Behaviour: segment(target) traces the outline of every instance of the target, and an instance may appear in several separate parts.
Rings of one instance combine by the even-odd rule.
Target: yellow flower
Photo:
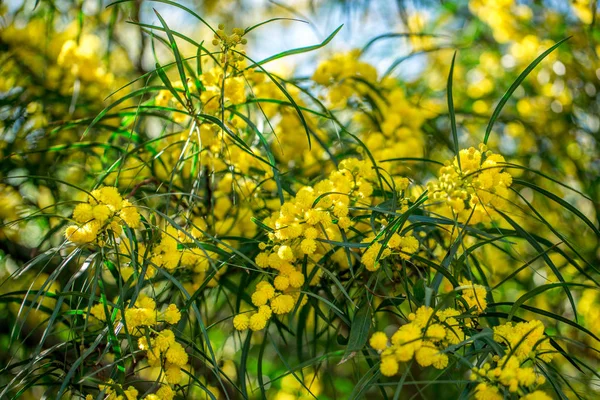
[[[119,217],[131,228],[138,228],[140,225],[140,215],[137,210],[137,208],[132,205],[128,200],[123,200],[122,204],[122,208],[119,213]]]
[[[76,206],[73,212],[73,219],[74,219],[79,223],[84,223],[94,218],[93,213],[92,207],[90,204],[86,203],[81,203]]]
[[[165,385],[160,388],[156,393],[157,398],[160,400],[173,400],[175,394],[171,388],[169,386]]]
[[[290,285],[294,288],[298,288],[302,287],[305,281],[305,277],[304,276],[301,272],[297,271],[293,271],[288,275]]]
[[[383,332],[375,332],[371,337],[369,342],[371,347],[374,349],[378,351],[382,351],[386,349],[388,344],[388,339],[387,335]]]
[[[161,331],[153,341],[153,345],[158,351],[162,352],[166,351],[169,347],[175,343],[175,337],[173,332],[168,329],[164,329],[166,330]]]
[[[264,290],[257,290],[252,294],[251,299],[253,304],[258,307],[259,306],[265,305],[269,299],[268,294],[268,292]]]
[[[380,367],[381,374],[385,376],[391,376],[395,375],[398,371],[399,367],[399,365],[395,358],[392,356],[385,356],[387,357],[382,357]]]
[[[179,321],[181,317],[181,313],[180,312],[175,304],[170,304],[163,314],[164,321],[170,324],[174,324],[178,322]]]
[[[177,384],[181,381],[182,376],[181,367],[177,365],[171,364],[169,364],[165,369],[165,373],[167,382],[172,385]]]
[[[459,290],[462,290],[462,296],[467,303],[470,309],[475,309],[479,313],[483,312],[487,306],[486,296],[488,291],[483,286],[475,284],[468,280],[461,280]]]
[[[255,313],[250,317],[249,322],[249,327],[252,331],[256,331],[261,330],[265,328],[268,321],[268,319],[265,314],[259,313]]]
[[[94,218],[100,222],[101,224],[105,222],[111,215],[111,211],[108,206],[103,204],[100,204],[93,207],[93,211],[92,211]]]
[[[550,400],[552,399],[549,395],[542,391],[538,390],[535,391],[521,397],[520,396],[520,400]]]
[[[233,320],[233,324],[235,329],[241,331],[248,329],[249,325],[249,317],[245,314],[239,314],[235,316]]]
[[[270,303],[272,311],[276,314],[284,314],[289,312],[293,309],[294,305],[294,299],[289,295],[280,295],[273,298]]]
[[[489,385],[485,383],[481,383],[476,387],[475,396],[475,400],[502,400],[503,396],[499,392],[497,387]]]
[[[177,342],[173,342],[169,347],[165,355],[167,360],[171,363],[180,366],[187,364],[188,360],[188,356],[184,349],[182,345]]]
[[[260,252],[255,258],[255,263],[261,268],[267,268],[269,265],[269,256],[267,253],[263,252]]]
[[[275,288],[280,291],[284,291],[289,287],[290,283],[289,278],[285,276],[280,275],[275,278],[274,283]]]
[[[314,253],[316,251],[317,245],[316,241],[313,239],[303,239],[301,243],[301,249],[305,254],[310,255]]]
[[[280,247],[277,253],[280,259],[284,260],[285,261],[293,261],[295,258],[292,250],[289,246],[285,246],[285,245]]]
[[[106,321],[106,317],[104,305],[103,306],[102,302],[91,307],[90,312],[93,316],[102,321]]]

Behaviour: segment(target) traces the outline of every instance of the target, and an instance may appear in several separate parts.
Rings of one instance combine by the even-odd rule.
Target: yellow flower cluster
[[[363,243],[373,242],[362,255],[361,262],[368,271],[375,271],[379,269],[380,265],[379,261],[391,255],[397,255],[404,259],[409,259],[411,254],[413,254],[417,252],[419,248],[419,242],[414,236],[401,236],[394,232],[389,239],[386,245],[375,240],[375,236],[371,236],[363,240]]]
[[[275,137],[270,147],[279,162],[292,168],[303,170],[303,176],[312,176],[318,173],[323,173],[323,165],[322,160],[329,158],[323,148],[312,141],[312,146],[309,146],[304,122],[315,137],[324,142],[328,140],[326,133],[319,125],[319,119],[311,113],[303,112],[304,124],[300,118],[297,111],[289,104],[289,100],[273,80],[278,78],[268,77],[266,74],[252,71],[245,74],[251,85],[254,97],[260,101],[261,111],[268,120],[273,129]],[[279,81],[279,85],[284,85],[288,95],[292,97],[297,106],[303,108],[308,108],[311,106],[305,102],[301,96],[302,92],[295,86],[285,84],[285,81]]]
[[[4,225],[0,229],[0,239],[4,239],[6,237],[13,240],[17,239],[19,235],[19,229],[17,229],[9,223],[18,219],[19,217],[18,212],[19,208],[23,203],[23,199],[19,192],[12,187],[4,184],[0,184],[0,222]]]
[[[120,236],[123,231],[122,225],[125,224],[131,228],[136,228],[140,226],[140,215],[135,207],[127,200],[123,200],[116,187],[104,187],[92,191],[88,199],[88,203],[82,203],[76,206],[73,212],[73,219],[79,224],[68,226],[65,231],[65,237],[72,242],[78,244],[83,244],[95,242],[98,238],[98,243],[102,244],[105,240],[109,238],[108,234],[109,230],[116,237]]]
[[[332,172],[329,177],[311,186],[302,187],[294,198],[281,205],[280,209],[264,220],[264,224],[273,230],[268,234],[269,242],[260,244],[261,251],[255,258],[256,265],[261,268],[270,268],[277,272],[272,282],[260,282],[252,296],[252,302],[258,309],[257,313],[249,315],[241,314],[234,318],[234,326],[239,330],[249,329],[256,330],[263,329],[271,315],[267,308],[276,314],[284,314],[290,312],[301,297],[300,289],[307,281],[311,285],[316,285],[320,281],[321,270],[316,268],[320,259],[332,249],[332,245],[324,241],[343,241],[342,230],[355,225],[350,217],[350,207],[356,203],[370,204],[373,191],[372,183],[375,178],[375,173],[368,162],[352,159],[346,159],[340,163],[339,170]],[[347,267],[347,258],[343,250],[338,249],[331,258],[341,266]],[[302,271],[303,257],[307,256],[306,276]],[[307,301],[306,296],[302,296],[301,305]]]
[[[462,298],[468,303],[469,309],[477,314],[479,314],[485,310],[487,306],[487,299],[486,301],[487,292],[486,288],[483,286],[475,284],[468,280],[462,280],[459,287],[456,289],[462,291]]]
[[[200,95],[200,98],[203,104],[203,112],[213,112],[220,110],[222,102],[225,106],[243,104],[246,100],[246,95],[244,78],[240,76],[225,75],[226,72],[220,67],[216,67],[204,72],[200,78],[204,88]]]
[[[89,35],[83,38],[80,45],[74,40],[67,40],[63,45],[57,60],[58,65],[65,68],[69,68],[71,74],[75,77],[91,82],[103,82],[108,87],[112,86],[114,79],[113,75],[103,67],[101,58],[97,55],[100,47],[100,37]]]
[[[512,352],[512,355],[522,361],[528,358],[538,357],[545,362],[551,361],[555,352],[554,348],[551,346],[549,338],[544,335],[544,326],[542,322],[538,320],[534,320],[527,322],[511,323],[511,322],[498,326],[494,328],[494,341],[508,345]]]
[[[138,400],[138,390],[131,386],[130,385],[127,389],[123,389],[110,378],[106,383],[106,385],[102,384],[98,385],[100,390],[105,392],[106,397],[103,399],[108,400]],[[96,398],[90,394],[86,396],[86,400],[92,400]],[[121,391],[123,395],[119,394]]]
[[[171,324],[177,323],[180,319],[181,315],[175,304],[170,304],[164,312],[159,312],[156,308],[156,302],[151,298],[143,294],[140,294],[133,307],[130,307],[125,310],[125,321],[128,329],[132,331],[137,328],[146,326],[151,327],[162,321]]]
[[[501,43],[505,43],[509,41],[513,38],[517,38],[522,36],[520,29],[522,23],[531,20],[533,16],[532,10],[525,4],[521,4],[514,0],[469,0],[469,7],[471,12],[492,28],[494,38]]]
[[[503,172],[502,163],[506,162],[502,156],[487,150],[486,146],[481,144],[478,151],[474,148],[460,150],[458,160],[455,156],[453,162],[440,168],[438,180],[428,183],[428,188],[432,195],[432,201],[436,203],[443,202],[445,206],[441,205],[440,214],[445,215],[449,211],[462,222],[468,221],[472,224],[490,221],[496,209],[505,204],[509,194],[508,188],[512,185],[512,176],[507,172]]]
[[[127,308],[125,312],[125,321],[129,330],[134,331],[141,327],[151,327],[156,325],[161,322],[165,322],[169,324],[175,324],[180,320],[181,316],[180,312],[175,304],[170,304],[165,310],[161,312],[156,309],[156,303],[153,299],[142,293],[136,301],[134,306]],[[106,321],[107,317],[103,303],[99,303],[91,307],[90,312],[92,316],[102,321]],[[115,319],[120,320],[120,310]]]
[[[109,379],[106,385],[100,384],[99,387],[100,391],[104,391],[105,396],[103,400],[137,400],[139,392],[133,386],[129,386],[127,389],[123,389],[111,379]],[[147,400],[173,400],[175,394],[171,388],[165,385],[158,389],[156,393],[147,395],[144,399]],[[90,394],[85,396],[85,400],[93,400],[97,398]],[[123,395],[119,394],[121,391]]]
[[[600,308],[596,305],[600,304],[600,296],[597,290],[593,289],[584,289],[582,293],[577,305],[577,309],[585,321],[586,325],[594,334],[599,335],[600,333]],[[589,338],[585,340],[590,340]]]
[[[548,363],[553,357],[554,352],[549,340],[544,334],[544,325],[538,319],[527,322],[509,323],[494,327],[494,340],[498,343],[507,345],[507,353],[504,357],[493,356],[494,367],[489,363],[484,364],[481,368],[472,368],[471,380],[480,382],[476,388],[475,395],[476,400],[500,400],[504,398],[502,392],[506,390],[511,393],[519,393],[522,399],[551,399],[548,395],[541,391],[533,389],[545,382],[544,376],[538,374],[535,369],[535,363],[530,366],[526,366],[527,361],[537,358]]]
[[[320,63],[312,77],[313,81],[328,88],[327,95],[333,107],[345,105],[348,100],[355,94],[362,94],[369,91],[369,84],[377,82],[377,71],[375,67],[366,62],[359,61],[359,50],[352,50],[351,52],[335,54],[331,58]]]
[[[138,340],[138,348],[145,352],[148,364],[151,368],[159,368],[163,372],[162,377],[169,385],[179,384],[182,377],[182,369],[189,369],[188,362],[188,356],[182,345],[175,340],[175,336],[172,330],[167,329],[157,332],[156,328],[160,323],[175,324],[181,319],[181,313],[175,304],[170,304],[164,311],[160,312],[156,309],[156,304],[154,300],[144,294],[140,294],[134,306],[125,309],[125,323],[130,333],[141,336]],[[128,397],[124,398],[115,392],[111,385],[100,386],[100,390],[105,389],[110,399],[119,399],[126,400],[137,399],[137,391],[131,387],[124,393]],[[174,392],[171,387],[164,385],[154,394],[150,394],[144,398],[148,400],[174,399]],[[105,321],[106,315],[102,303],[92,307],[91,313],[100,320]]]
[[[151,338],[149,342],[147,337],[143,336],[138,339],[138,348],[146,352],[146,356],[148,360],[148,364],[152,367],[160,367],[164,371],[166,382],[172,385],[177,384],[181,381],[182,375],[182,369],[189,369],[188,362],[188,356],[183,346],[175,340],[175,335],[171,330],[166,329],[161,331]]]
[[[461,314],[458,310],[450,308],[436,312],[430,307],[422,306],[408,316],[410,322],[400,327],[391,337],[391,345],[389,345],[387,335],[383,332],[376,332],[371,336],[370,345],[381,354],[380,371],[385,376],[393,376],[399,372],[399,362],[407,362],[414,358],[419,365],[423,367],[433,366],[438,369],[444,369],[448,363],[448,356],[443,350],[450,345],[457,344],[463,341],[465,336],[455,317]]]
[[[424,150],[424,138],[421,129],[427,117],[433,114],[425,108],[415,106],[412,99],[408,97],[403,88],[396,86],[397,82],[387,80],[381,90],[383,98],[374,96],[378,111],[375,115],[381,115],[380,119],[374,124],[372,119],[364,115],[360,115],[355,118],[360,124],[362,132],[361,136],[366,146],[374,158],[378,161],[409,157],[422,157]],[[404,163],[394,162],[385,165],[387,170],[394,175],[405,171]],[[399,185],[398,190],[406,189],[406,185]]]
[[[247,40],[244,36],[246,32],[241,28],[233,28],[230,35],[226,35],[224,24],[219,24],[218,29],[215,33],[212,44],[216,46],[220,46],[222,52],[220,62],[224,64],[230,64],[237,65],[237,63],[245,60],[245,51],[236,51],[235,48],[239,45],[247,45]]]

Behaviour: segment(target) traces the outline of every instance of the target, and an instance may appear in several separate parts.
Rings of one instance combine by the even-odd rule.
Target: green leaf
[[[459,169],[462,171],[461,163],[459,155],[458,133],[457,132],[455,111],[454,107],[452,85],[453,87],[453,74],[456,56],[456,52],[455,50],[452,60],[450,70],[448,77],[447,90],[447,97],[448,107],[451,125],[451,129],[453,140],[454,146],[454,150],[457,158]]]
[[[284,51],[260,61],[256,62],[245,68],[245,70],[257,67],[278,59],[292,55],[300,54],[311,51],[316,50],[328,44],[337,34],[343,26],[343,24],[336,29],[322,42],[318,44]]]
[[[348,344],[344,356],[338,365],[343,363],[355,356],[356,352],[362,350],[366,343],[367,343],[369,331],[371,326],[372,312],[369,304],[365,302],[357,311],[352,322],[351,327]]]
[[[488,123],[483,141],[484,144],[487,144],[490,135],[494,124],[507,101],[522,82],[529,74],[542,60],[563,43],[571,37],[567,37],[558,42],[540,55],[522,72],[505,93],[496,107]]]

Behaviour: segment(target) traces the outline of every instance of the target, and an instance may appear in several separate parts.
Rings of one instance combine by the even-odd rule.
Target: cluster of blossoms
[[[106,384],[99,384],[99,390],[104,392],[105,395],[104,400],[138,400],[139,391],[131,385],[126,389],[124,389],[119,385],[115,383],[112,379],[109,379]],[[147,395],[144,399],[147,400],[174,400],[175,394],[171,387],[164,385],[159,388],[156,393]],[[93,400],[97,398],[90,394],[85,396],[85,400]]]
[[[469,309],[465,311],[470,311],[476,314],[479,314],[484,311],[487,307],[487,299],[486,301],[487,292],[486,288],[483,286],[475,284],[468,280],[459,281],[460,285],[457,289],[461,291],[462,298],[468,304]]]
[[[197,227],[190,230],[189,237],[186,233],[169,225],[166,230],[162,233],[160,242],[152,249],[151,256],[152,264],[148,268],[152,277],[156,268],[162,268],[171,273],[177,268],[188,269],[193,272],[192,283],[185,286],[192,291],[192,292],[200,286],[204,281],[212,259],[218,257],[214,252],[199,248],[195,245],[194,241],[202,237],[202,231]],[[205,228],[200,218],[194,220],[200,226]],[[214,279],[208,284],[212,287],[216,285],[216,280]],[[222,269],[216,274],[219,275],[226,271]]]
[[[362,255],[361,262],[368,271],[375,271],[379,269],[381,265],[379,261],[391,255],[397,255],[403,259],[409,259],[411,255],[417,252],[419,248],[419,242],[414,236],[401,236],[397,233],[393,233],[386,244],[376,241],[375,235],[371,235],[363,240],[363,243],[372,243]]]
[[[147,337],[143,336],[138,341],[138,348],[146,352],[146,356],[148,360],[148,364],[152,367],[160,367],[164,373],[167,383],[172,385],[177,384],[181,381],[183,368],[189,370],[188,361],[188,356],[183,346],[175,340],[174,332],[168,329],[164,329],[152,337],[149,342]]]
[[[87,203],[82,203],[76,206],[73,212],[73,219],[79,224],[68,226],[65,231],[65,237],[72,242],[78,244],[83,244],[97,242],[102,245],[109,237],[109,231],[115,237],[119,237],[123,232],[123,223],[132,228],[136,228],[140,226],[140,215],[134,205],[130,202],[122,198],[117,188],[113,187],[102,187],[104,188],[93,190],[90,194]]]
[[[409,322],[398,329],[391,337],[391,346],[389,337],[383,332],[375,332],[371,337],[370,346],[381,353],[380,371],[385,376],[394,376],[399,370],[399,363],[409,361],[414,358],[419,365],[423,367],[433,366],[438,369],[444,369],[448,364],[448,355],[446,350],[449,346],[459,344],[465,340],[465,334],[462,328],[473,326],[473,318],[467,318],[465,313],[476,316],[485,310],[487,304],[485,299],[487,292],[484,286],[474,284],[470,281],[464,279],[456,289],[457,292],[461,292],[462,299],[467,303],[468,309],[461,306],[460,309],[448,308],[437,311],[427,306],[421,306],[415,312],[408,315]]]
[[[105,396],[106,394],[105,400],[138,400],[138,390],[132,386],[127,387],[127,389],[124,389],[110,378],[105,384],[98,384],[100,391],[104,391]],[[86,395],[86,400],[94,400],[95,398],[92,394]]]
[[[448,163],[439,170],[440,175],[436,181],[429,183],[428,188],[431,193],[433,202],[444,202],[439,211],[444,215],[449,211],[462,222],[476,223],[490,221],[495,209],[499,208],[505,203],[509,193],[508,189],[512,183],[512,176],[507,172],[503,171],[502,165],[505,161],[502,155],[488,151],[485,145],[481,144],[478,150],[474,148],[464,149],[459,152],[459,158],[455,157],[452,163]]]
[[[60,53],[57,59],[57,64],[62,67],[69,70],[72,75],[77,78],[89,82],[103,83],[107,86],[112,86],[114,79],[113,74],[108,71],[103,67],[101,58],[97,56],[100,45],[100,39],[96,36],[89,35],[79,44],[74,40],[67,40],[63,45]]]
[[[327,94],[329,102],[334,106],[345,105],[349,98],[356,94],[360,95],[369,91],[369,84],[377,80],[377,69],[369,63],[358,60],[359,53],[358,49],[347,53],[340,53],[335,55],[329,59],[320,63],[317,68],[312,77],[313,81],[328,88]]]
[[[349,52],[335,54],[330,58],[320,63],[312,77],[313,81],[322,86],[326,91],[330,103],[335,106],[344,106],[351,102],[359,102],[366,112],[353,114],[352,118],[357,124],[357,129],[360,137],[374,159],[379,162],[406,157],[421,157],[425,148],[422,127],[427,119],[435,115],[439,107],[435,103],[408,94],[405,88],[401,86],[399,80],[389,76],[379,79],[377,69],[366,61],[360,60],[361,53],[355,50]],[[385,166],[392,175],[401,174],[407,170],[403,163],[394,162]],[[359,146],[358,151],[363,152],[363,148]]]
[[[247,45],[247,39],[243,37],[246,33],[244,29],[240,28],[233,28],[230,35],[226,35],[224,24],[219,24],[218,29],[215,33],[212,42],[213,45],[220,46],[222,52],[220,62],[224,64],[230,64],[237,65],[237,62],[244,61],[245,57],[244,58],[245,51],[236,51],[235,48],[239,45]]]
[[[438,369],[444,369],[448,364],[448,356],[443,350],[450,345],[457,344],[463,341],[465,336],[455,317],[461,314],[458,310],[451,308],[436,312],[430,307],[422,306],[413,313],[409,314],[408,318],[410,322],[400,327],[391,337],[391,347],[388,342],[390,338],[383,332],[376,332],[371,337],[369,345],[381,353],[380,371],[385,376],[394,376],[399,370],[399,362],[409,362],[414,358],[419,365],[423,367],[433,366]]]
[[[148,365],[159,370],[158,376],[162,377],[162,382],[168,384],[161,386],[155,394],[151,394],[145,397],[146,400],[168,400],[174,398],[174,391],[169,385],[179,384],[182,377],[182,369],[189,369],[188,362],[188,356],[183,346],[175,340],[175,336],[172,330],[168,329],[158,330],[162,324],[176,324],[181,318],[181,313],[175,304],[171,304],[162,311],[157,310],[155,299],[141,293],[134,304],[129,306],[125,311],[125,325],[131,335],[140,336],[138,343],[138,349],[145,351]],[[122,397],[109,380],[108,385],[101,385],[99,390],[104,390],[109,399],[115,399],[130,400],[137,399],[138,392],[135,388],[131,387],[124,391],[126,397]],[[100,303],[92,307],[90,311],[93,316],[101,321],[107,321],[106,309],[104,305]],[[116,319],[120,320],[120,313],[116,313]]]
[[[246,95],[244,78],[240,76],[226,75],[224,70],[219,67],[215,67],[207,71],[202,74],[201,79],[204,89],[200,94],[200,98],[203,104],[203,111],[208,112],[215,112],[219,111],[222,103],[226,105],[238,105],[246,102]]]
[[[180,320],[181,316],[180,312],[175,304],[171,304],[163,311],[156,310],[156,303],[154,299],[142,293],[139,296],[134,304],[125,310],[125,322],[128,330],[132,332],[139,332],[139,329],[146,327],[152,327],[162,322],[170,324],[175,324]],[[90,311],[91,315],[102,321],[107,321],[106,309],[102,302],[93,306]],[[121,319],[118,312],[116,319]]]
[[[507,346],[506,356],[494,356],[492,360],[495,366],[487,363],[480,368],[472,368],[471,380],[481,382],[476,386],[475,399],[480,400],[500,400],[506,397],[502,392],[515,393],[519,395],[520,399],[533,400],[548,400],[552,398],[542,391],[534,389],[545,382],[545,377],[536,372],[535,365],[535,359],[537,358],[545,362],[550,362],[555,352],[550,343],[549,338],[544,335],[544,324],[536,319],[528,322],[513,323],[509,322],[494,328],[494,341]]]
[[[372,183],[375,178],[375,173],[368,162],[352,159],[348,159],[341,162],[338,170],[331,173],[329,177],[311,186],[302,187],[293,199],[286,202],[262,223],[271,229],[268,235],[269,241],[260,243],[259,247],[262,251],[255,258],[256,265],[261,268],[274,270],[276,274],[271,283],[265,281],[258,284],[252,298],[252,303],[259,309],[255,314],[248,316],[244,314],[237,315],[234,319],[234,326],[241,331],[249,327],[253,330],[263,329],[271,315],[267,308],[276,314],[289,313],[300,299],[301,304],[307,301],[306,296],[301,296],[300,288],[307,282],[311,285],[317,285],[323,272],[316,265],[334,248],[328,241],[338,242],[343,240],[342,232],[352,226],[358,230],[369,228],[368,224],[361,225],[351,219],[350,207],[360,204],[367,205],[371,204],[373,191]],[[330,258],[344,269],[349,267],[346,252],[338,248]]]

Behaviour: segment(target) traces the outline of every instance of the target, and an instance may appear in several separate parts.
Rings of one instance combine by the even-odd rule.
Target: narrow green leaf
[[[571,37],[567,37],[558,42],[540,55],[522,72],[505,93],[496,107],[488,123],[483,141],[484,144],[487,144],[490,135],[494,124],[507,101],[522,82],[529,74],[542,60],[563,43]]]
[[[344,363],[355,356],[356,352],[362,349],[367,342],[369,332],[371,325],[372,315],[372,311],[368,303],[364,303],[357,311],[352,321],[348,344],[344,356],[338,365]]]

